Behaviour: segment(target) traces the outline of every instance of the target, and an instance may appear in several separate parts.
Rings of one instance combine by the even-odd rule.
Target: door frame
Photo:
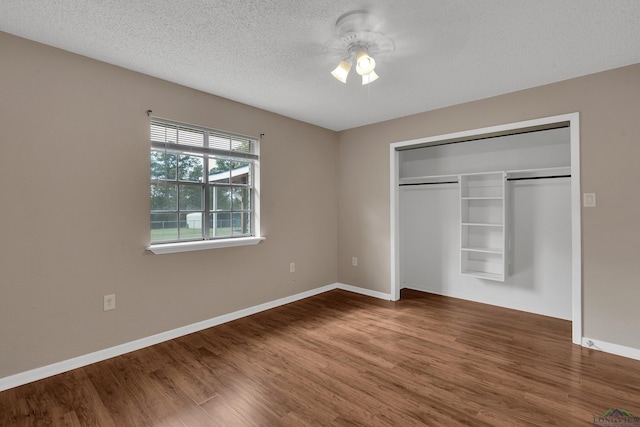
[[[571,113],[457,132],[393,143],[390,146],[390,208],[391,280],[390,293],[393,301],[400,300],[399,211],[399,152],[406,149],[432,146],[451,143],[539,130],[546,130],[568,125],[570,132],[571,170],[571,196],[572,276],[572,343],[582,345],[583,330],[582,311],[582,262],[581,239],[581,205],[579,112]]]

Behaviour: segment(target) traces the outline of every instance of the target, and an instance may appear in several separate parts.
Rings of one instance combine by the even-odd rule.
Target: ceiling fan
[[[343,14],[336,22],[336,38],[327,43],[327,50],[341,55],[341,61],[331,73],[338,81],[345,83],[354,64],[357,74],[361,76],[363,86],[380,78],[375,71],[376,62],[373,56],[391,54],[396,49],[393,41],[377,30],[383,24],[379,18],[367,11],[357,10]]]

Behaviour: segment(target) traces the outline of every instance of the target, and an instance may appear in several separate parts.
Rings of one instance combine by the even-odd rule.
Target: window
[[[255,175],[258,162],[258,140],[200,127],[153,118],[151,122],[150,184],[151,216],[150,220],[151,247],[158,244],[220,240],[251,237],[256,235],[255,212]]]

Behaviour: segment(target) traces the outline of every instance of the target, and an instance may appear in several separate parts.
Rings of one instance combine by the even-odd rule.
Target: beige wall
[[[8,35],[0,32],[0,207],[0,378],[339,281],[386,293],[390,291],[389,214],[389,144],[398,141],[578,111],[581,115],[582,191],[598,193],[598,208],[583,210],[584,334],[589,337],[640,349],[639,323],[640,267],[636,242],[640,241],[640,201],[633,197],[640,178],[640,146],[636,141],[640,132],[640,65],[629,67],[337,133]],[[262,143],[262,228],[267,240],[256,246],[156,256],[144,250],[149,240],[148,157],[149,153],[147,108],[157,116],[249,135],[267,134]],[[116,293],[118,309],[102,312],[102,296]],[[295,285],[291,285],[289,261],[296,261]],[[359,267],[351,267],[351,256],[359,257]]]
[[[339,173],[338,278],[340,282],[384,292],[390,291],[389,143],[574,112],[580,112],[582,192],[597,192],[598,207],[582,210],[584,333],[586,337],[640,349],[640,335],[637,331],[640,320],[640,268],[638,244],[640,240],[640,198],[636,197],[640,174],[640,64],[553,84],[345,131],[339,134]],[[359,256],[359,267],[351,267],[351,256]]]
[[[5,34],[0,35],[0,378],[336,282],[337,218],[337,133]],[[147,108],[157,116],[247,135],[267,134],[262,143],[262,228],[267,240],[255,246],[155,256],[144,249],[149,243],[149,124]],[[102,296],[113,293],[117,296],[117,310],[103,313]],[[296,261],[297,273],[289,274],[289,261]]]

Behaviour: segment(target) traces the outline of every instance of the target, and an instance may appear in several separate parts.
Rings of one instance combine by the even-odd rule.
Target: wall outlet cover
[[[104,311],[114,310],[116,307],[116,298],[115,294],[110,294],[112,295],[105,295],[103,301],[103,307]]]

